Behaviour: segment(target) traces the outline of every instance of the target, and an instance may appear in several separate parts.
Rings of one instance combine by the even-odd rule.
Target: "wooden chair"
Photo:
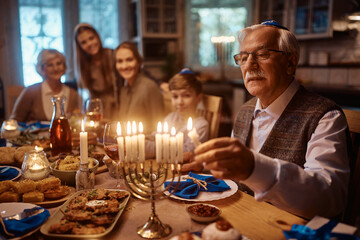
[[[350,164],[351,169],[351,173],[349,185],[348,198],[347,204],[344,217],[344,221],[350,224],[355,225],[356,223],[357,217],[360,217],[360,111],[344,109],[343,110],[347,119],[352,141],[353,152],[355,156]]]
[[[222,106],[222,97],[203,94],[203,99],[204,109],[199,109],[197,110],[198,114],[202,116],[208,121],[210,130],[209,133],[209,139],[215,138],[218,137],[220,122]]]
[[[9,85],[7,89],[7,98],[8,102],[9,114],[11,114],[16,101],[20,94],[24,88],[24,86],[16,85]]]

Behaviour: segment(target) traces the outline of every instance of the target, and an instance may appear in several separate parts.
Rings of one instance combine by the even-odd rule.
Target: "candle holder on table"
[[[171,196],[177,189],[180,183],[181,175],[182,152],[183,142],[183,134],[181,133],[175,136],[175,128],[171,137],[168,133],[168,126],[166,121],[164,125],[164,131],[162,131],[162,126],[160,122],[158,124],[158,132],[156,135],[156,164],[152,161],[145,161],[145,136],[144,138],[142,123],[139,123],[139,131],[136,130],[136,122],[131,125],[129,121],[127,124],[127,134],[125,137],[121,136],[121,130],[117,131],[118,135],[117,141],[119,148],[119,169],[126,185],[133,195],[137,198],[151,202],[151,214],[147,222],[142,226],[138,227],[137,232],[142,238],[153,239],[162,238],[168,236],[172,231],[170,226],[162,223],[156,213],[155,206],[155,201]],[[166,188],[162,186],[167,179],[171,179],[169,184]],[[169,195],[163,195],[167,190]]]
[[[142,200],[151,201],[151,214],[148,220],[144,225],[137,228],[137,232],[141,237],[149,239],[156,239],[168,236],[172,231],[170,226],[162,223],[156,213],[155,206],[155,201],[161,199],[168,197],[176,191],[179,185],[181,176],[181,164],[175,163],[162,163],[154,165],[153,160],[140,163],[122,162],[120,164],[121,173],[124,177],[126,185],[134,196]],[[171,183],[166,188],[162,187],[169,175],[171,175]],[[145,167],[146,163],[149,163],[148,171],[148,176],[146,177]],[[168,196],[163,194],[168,190]]]

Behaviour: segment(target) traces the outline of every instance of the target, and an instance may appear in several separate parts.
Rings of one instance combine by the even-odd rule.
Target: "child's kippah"
[[[181,74],[196,74],[188,68],[184,68],[178,73]]]
[[[274,20],[265,20],[265,21],[260,24],[262,25],[273,26],[279,28],[284,29],[288,31],[289,31],[289,29],[279,24]]]

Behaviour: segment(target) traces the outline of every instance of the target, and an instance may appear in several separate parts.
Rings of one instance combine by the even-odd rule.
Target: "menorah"
[[[157,166],[153,166],[154,164],[152,160],[147,161],[134,163],[135,162],[120,162],[119,165],[124,181],[134,196],[142,200],[151,201],[151,214],[148,220],[144,225],[137,228],[137,234],[144,238],[151,239],[156,239],[168,236],[172,230],[170,226],[162,223],[156,213],[155,206],[155,201],[171,196],[177,189],[179,185],[181,177],[181,164],[177,163],[156,163]],[[169,177],[171,177],[171,182],[166,188],[162,187],[164,183]],[[149,162],[149,167],[144,166]],[[165,195],[166,190],[170,194]],[[146,174],[146,169],[148,169],[148,174]]]

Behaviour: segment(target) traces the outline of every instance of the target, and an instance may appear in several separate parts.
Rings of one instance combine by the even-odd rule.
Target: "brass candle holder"
[[[177,189],[180,183],[181,175],[181,164],[175,163],[156,163],[157,166],[152,166],[154,165],[153,161],[146,161],[144,162],[121,162],[119,166],[125,182],[133,195],[141,200],[151,201],[151,214],[147,222],[143,225],[137,228],[137,234],[146,239],[156,239],[163,238],[169,235],[172,231],[170,226],[162,223],[156,213],[155,206],[155,201],[171,196]],[[162,186],[167,179],[171,179],[171,183],[165,188]],[[163,194],[168,191],[168,195]],[[147,173],[145,169],[149,169]],[[148,168],[144,165],[149,165]]]

